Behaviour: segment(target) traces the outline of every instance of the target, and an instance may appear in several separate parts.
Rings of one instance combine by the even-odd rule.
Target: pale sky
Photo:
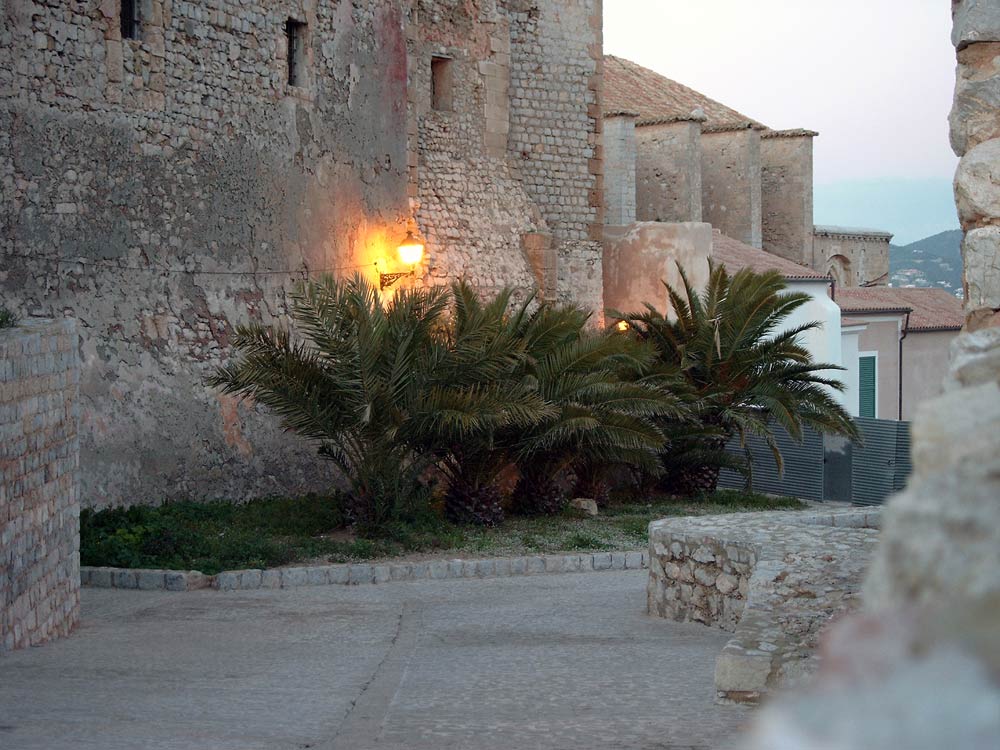
[[[933,182],[939,186],[953,175],[957,160],[949,147],[947,119],[954,85],[955,53],[950,43],[950,3],[945,0],[604,0],[604,51],[632,60],[691,87],[777,129],[804,127],[820,132],[814,143],[814,176],[817,187],[817,214],[822,213],[822,187],[840,183],[903,180]],[[850,223],[850,217],[817,216],[817,223]],[[942,221],[956,225],[946,200]]]

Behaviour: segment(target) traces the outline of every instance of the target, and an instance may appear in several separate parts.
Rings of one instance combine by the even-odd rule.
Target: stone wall
[[[171,497],[246,497],[327,489],[336,476],[305,443],[281,432],[276,418],[203,386],[205,376],[227,357],[233,327],[248,322],[286,322],[288,293],[300,280],[323,273],[376,275],[400,270],[394,249],[409,228],[423,231],[428,251],[416,278],[398,283],[442,284],[464,276],[486,293],[511,283],[522,293],[538,285],[546,298],[572,300],[600,312],[603,307],[600,233],[603,200],[600,108],[601,0],[276,0],[145,0],[138,39],[121,39],[118,2],[95,3],[15,2],[0,6],[0,175],[5,199],[0,210],[0,294],[23,314],[77,317],[81,334],[82,503],[95,507],[159,502]],[[436,56],[450,61],[450,106],[433,107],[431,61]],[[286,22],[301,24],[296,82],[290,84]]]
[[[767,251],[804,265],[811,264],[813,235],[813,138],[815,134],[810,131],[768,131],[762,135],[760,146],[761,170],[762,232],[762,247]]]
[[[675,122],[643,125],[636,128],[637,151],[638,161],[636,169],[637,217],[639,221],[688,222],[702,222],[702,175],[701,124],[696,121]]]
[[[463,277],[488,294],[508,285],[516,286],[518,297],[554,281],[535,271],[521,244],[526,234],[550,235],[548,226],[526,189],[516,161],[508,157],[507,138],[510,123],[509,90],[511,64],[509,19],[491,3],[460,4],[423,0],[415,7],[408,29],[409,77],[408,99],[416,135],[410,144],[412,163],[411,180],[416,220],[427,242],[424,283],[445,284]],[[445,110],[432,107],[432,62],[434,57],[451,62],[451,106]]]
[[[1000,325],[1000,180],[996,171],[1000,159],[1000,11],[994,3],[957,0],[953,4],[955,19],[952,36],[958,62],[954,102],[950,117],[950,139],[955,154],[961,158],[955,177],[955,192],[959,218],[965,234],[962,247],[967,320],[967,327],[971,330]]]
[[[332,477],[306,445],[281,432],[275,419],[203,386],[203,378],[225,357],[234,325],[250,321],[277,322],[285,317],[286,293],[298,280],[324,270],[374,272],[372,262],[386,256],[406,229],[406,53],[401,10],[396,0],[309,0],[192,2],[148,0],[141,39],[121,39],[116,3],[5,3],[0,41],[0,173],[5,199],[0,210],[0,293],[23,313],[77,316],[80,325],[82,498],[89,507],[152,502],[179,496],[240,498],[327,488]],[[287,83],[285,25],[290,17],[306,23],[303,86]]]
[[[641,222],[623,227],[607,226],[605,236],[603,275],[604,292],[607,307],[624,313],[643,311],[647,302],[666,314],[670,308],[664,280],[676,289],[682,285],[678,264],[682,267],[695,288],[702,290],[708,281],[710,258],[712,254],[712,226],[706,223],[691,222],[683,223]]]
[[[702,133],[701,150],[702,219],[728,236],[760,249],[762,243],[760,131],[748,128],[740,130]]]
[[[636,219],[636,182],[637,158],[635,120],[633,116],[625,115],[610,116],[603,120],[604,170],[604,220],[606,224],[620,226],[633,223]]]
[[[601,286],[601,242],[603,231],[603,174],[602,121],[600,101],[603,58],[602,0],[508,0],[505,6],[510,17],[511,59],[511,119],[508,146],[512,159],[517,162],[527,191],[537,206],[552,235],[558,259],[557,292],[560,300],[576,302],[599,312],[594,321],[599,322],[603,301]]]
[[[812,260],[806,264],[818,271],[830,274],[839,286],[859,287],[868,284],[888,284],[889,275],[889,245],[892,235],[883,231],[817,226],[814,230]]]
[[[0,330],[0,654],[68,634],[79,619],[79,456],[77,399],[79,386],[78,339],[73,319],[25,322],[12,329]]]

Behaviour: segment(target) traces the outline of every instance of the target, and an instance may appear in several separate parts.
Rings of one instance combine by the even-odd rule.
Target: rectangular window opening
[[[286,22],[285,29],[287,45],[287,60],[288,84],[292,86],[301,86],[305,85],[304,72],[305,36],[307,24],[290,18]]]
[[[120,5],[120,29],[122,39],[139,39],[141,31],[141,0],[121,0]]]
[[[448,111],[453,110],[453,84],[452,59],[443,57],[432,57],[431,64],[431,102],[433,110]]]

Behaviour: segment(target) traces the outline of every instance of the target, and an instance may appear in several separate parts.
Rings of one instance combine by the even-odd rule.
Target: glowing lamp
[[[624,320],[620,320],[616,326],[618,331],[624,332],[628,330],[630,326],[628,322]]]
[[[424,249],[424,244],[414,236],[413,231],[408,231],[406,236],[397,249],[398,255],[401,262],[411,267],[411,271],[394,273],[380,273],[380,289],[384,290],[390,287],[401,278],[415,274],[414,266],[422,260]]]
[[[412,231],[408,231],[406,237],[398,248],[399,259],[405,264],[413,266],[420,262],[423,256],[424,248],[424,244],[415,237]]]

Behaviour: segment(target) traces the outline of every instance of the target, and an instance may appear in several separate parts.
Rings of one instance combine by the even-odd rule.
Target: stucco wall
[[[627,225],[636,221],[636,170],[637,166],[636,135],[634,117],[621,115],[603,119],[604,166],[604,195],[605,199],[604,216],[605,223],[611,225]]]
[[[682,283],[678,269],[679,263],[696,289],[702,289],[707,284],[712,243],[712,227],[705,223],[678,223],[640,222],[627,227],[606,227],[604,256],[604,291],[607,308],[625,313],[642,311],[647,302],[662,312],[669,312],[668,296],[663,281],[679,289]]]
[[[886,235],[870,235],[846,233],[831,233],[817,230],[813,239],[812,261],[808,265],[821,272],[831,274],[840,286],[858,287],[869,283],[888,284],[889,262],[889,247],[890,237]]]
[[[702,177],[701,126],[699,122],[683,121],[679,122],[643,125],[636,128],[637,159],[636,174],[636,216],[639,221],[688,222],[702,222]]]
[[[760,134],[758,130],[744,129],[743,130],[703,133],[701,139],[702,219],[729,236],[758,248],[762,247],[761,220],[761,177]]]
[[[26,321],[11,329],[0,330],[0,653],[41,643],[69,633],[79,619],[80,568],[79,563],[79,456],[77,399],[80,373],[76,327],[72,318],[55,321]]]
[[[903,420],[914,420],[918,406],[924,401],[939,395],[943,392],[943,383],[949,369],[949,352],[951,344],[958,335],[958,331],[910,331],[903,343]]]
[[[762,220],[762,246],[765,250],[802,264],[811,264],[813,233],[813,138],[809,135],[762,137],[760,144]]]
[[[899,347],[898,342],[903,318],[866,318],[867,327],[859,336],[858,344],[859,352],[862,356],[871,352],[877,352],[877,401],[876,417],[882,419],[898,420]]]
[[[788,330],[815,321],[821,323],[820,327],[801,334],[799,339],[812,355],[814,361],[836,365],[841,365],[843,361],[841,333],[841,309],[829,296],[829,284],[825,281],[814,282],[796,281],[787,281],[787,291],[808,294],[810,299],[786,318],[781,330]],[[823,375],[835,379],[840,379],[841,372],[835,370],[823,371]],[[839,398],[839,393],[831,391],[832,396]]]

